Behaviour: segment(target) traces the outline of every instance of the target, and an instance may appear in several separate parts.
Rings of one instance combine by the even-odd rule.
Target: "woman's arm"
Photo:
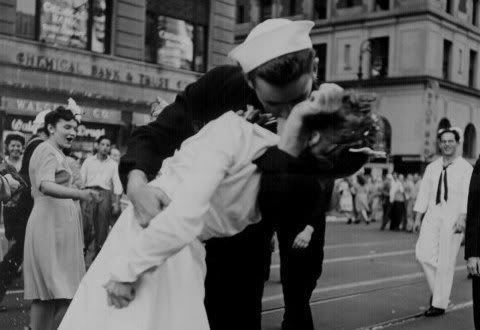
[[[154,217],[147,228],[141,231],[126,255],[118,256],[113,262],[111,269],[111,280],[118,282],[135,282],[142,273],[152,268],[160,265],[168,258],[196,239],[203,229],[206,215],[210,208],[210,199],[225,176],[229,167],[233,164],[235,155],[239,153],[239,148],[244,142],[241,136],[236,134],[239,128],[229,125],[229,121],[222,117],[208,125],[187,145],[182,146],[177,157],[184,153],[192,158],[187,169],[185,169],[180,184],[175,190],[171,203],[160,213]],[[235,117],[236,120],[242,120]]]
[[[83,190],[72,188],[57,184],[58,183],[47,181],[42,181],[40,185],[40,191],[44,194],[55,198],[64,199],[78,199],[85,200],[90,198],[91,192],[90,190]]]

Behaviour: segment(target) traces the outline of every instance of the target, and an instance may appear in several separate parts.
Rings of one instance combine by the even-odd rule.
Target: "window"
[[[370,39],[371,56],[370,59],[370,77],[375,78],[386,77],[388,74],[388,69],[389,37],[382,37]]]
[[[359,6],[363,5],[363,1],[361,0],[337,0],[336,7],[338,9],[356,7],[354,6]]]
[[[463,70],[463,53],[462,49],[459,49],[459,60],[458,73],[461,74],[462,74]]]
[[[471,86],[473,89],[476,85],[476,81],[477,61],[477,52],[472,50],[470,50],[469,63],[468,83],[470,88]]]
[[[318,82],[323,83],[326,79],[327,55],[327,43],[323,43],[321,44],[314,45],[314,48],[316,52],[316,55],[319,60],[317,74],[317,78]]]
[[[453,0],[447,0],[446,3],[446,7],[445,9],[447,13],[452,14],[453,14]]]
[[[374,3],[374,11],[386,11],[390,9],[390,0],[375,0]]]
[[[296,15],[297,13],[297,1],[295,0],[289,0],[289,10],[290,16]]]
[[[475,153],[476,147],[476,130],[473,124],[469,123],[465,128],[463,144],[463,157],[472,159],[476,157]]]
[[[453,43],[448,40],[444,40],[443,51],[442,75],[442,78],[446,80],[450,79],[450,72],[451,54],[452,44]]]
[[[244,5],[238,5],[237,8],[237,16],[236,23],[239,24],[245,23],[245,9]]]
[[[260,0],[260,17],[261,21],[263,21],[272,17],[272,0]]]
[[[459,0],[458,7],[458,9],[460,12],[467,13],[467,0]]]
[[[109,51],[110,17],[110,1],[106,0],[40,0],[40,9],[39,40],[48,43],[65,46],[90,50],[101,53],[105,53]]]
[[[37,10],[36,6],[36,2],[31,0],[17,0],[16,5],[16,11],[15,32],[16,36],[24,38],[32,39],[36,39],[36,14]]]
[[[327,17],[327,1],[323,0],[315,0],[314,2],[314,6],[315,18],[318,19],[326,19]]]
[[[297,15],[302,13],[302,2],[304,1],[298,0],[280,0],[281,10],[280,17],[291,16]]]
[[[147,11],[145,45],[145,57],[146,61],[182,69],[199,71],[203,72],[206,68],[206,36],[207,30],[205,26],[197,25],[178,19],[162,15],[155,16],[155,13]]]
[[[478,0],[473,0],[472,9],[472,25],[477,26],[478,14],[478,4],[479,6]]]
[[[344,49],[344,69],[346,70],[350,70],[351,68],[351,45],[349,44],[345,44]]]
[[[237,11],[236,15],[237,19],[237,24],[240,24],[245,23],[250,21],[250,9],[251,11],[250,4],[250,0],[238,0],[236,1],[237,7]]]

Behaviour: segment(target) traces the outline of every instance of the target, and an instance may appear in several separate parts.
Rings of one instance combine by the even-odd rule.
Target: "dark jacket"
[[[480,196],[480,157],[474,166],[469,188],[466,222],[465,239],[465,259],[472,257],[480,257],[480,202],[479,204]]]
[[[240,67],[235,66],[220,66],[208,72],[197,81],[187,86],[185,90],[177,96],[175,102],[166,107],[155,121],[139,128],[133,132],[128,144],[127,152],[121,159],[119,170],[122,182],[126,188],[128,173],[133,169],[142,170],[150,180],[155,177],[164,159],[171,156],[185,139],[195,134],[202,126],[226,112],[232,110],[244,110],[251,106],[258,110],[263,108],[254,91],[247,85]],[[328,177],[345,172],[354,172],[367,161],[367,156],[340,151],[330,157],[330,162],[320,163],[311,159],[298,160],[272,146],[257,164],[261,170],[265,169],[271,171],[314,171],[321,172]]]

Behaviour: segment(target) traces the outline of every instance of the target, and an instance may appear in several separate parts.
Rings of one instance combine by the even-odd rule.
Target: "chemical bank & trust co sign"
[[[78,50],[62,49],[52,47],[47,45],[34,43],[20,43],[14,40],[4,39],[0,39],[0,49],[4,49],[0,53],[0,62],[16,64],[25,67],[37,69],[52,72],[66,73],[108,81],[125,83],[158,89],[170,90],[175,92],[183,91],[186,86],[197,79],[197,74],[188,72],[168,70],[154,65],[139,63],[133,61],[101,55],[79,52]]]

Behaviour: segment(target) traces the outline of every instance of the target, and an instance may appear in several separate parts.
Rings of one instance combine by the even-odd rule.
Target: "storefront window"
[[[109,11],[109,0],[40,0],[40,9],[39,40],[48,43],[64,46],[90,50],[101,53],[108,53]]]
[[[147,14],[147,20],[146,24],[147,30],[146,37],[145,56],[146,60],[160,64],[176,68],[203,72],[206,68],[206,27],[201,25],[195,25],[186,21],[162,15],[157,16],[156,21],[152,20],[152,16]],[[156,35],[152,35],[152,33],[148,33],[148,29],[156,31]],[[157,28],[152,28],[154,24]]]

